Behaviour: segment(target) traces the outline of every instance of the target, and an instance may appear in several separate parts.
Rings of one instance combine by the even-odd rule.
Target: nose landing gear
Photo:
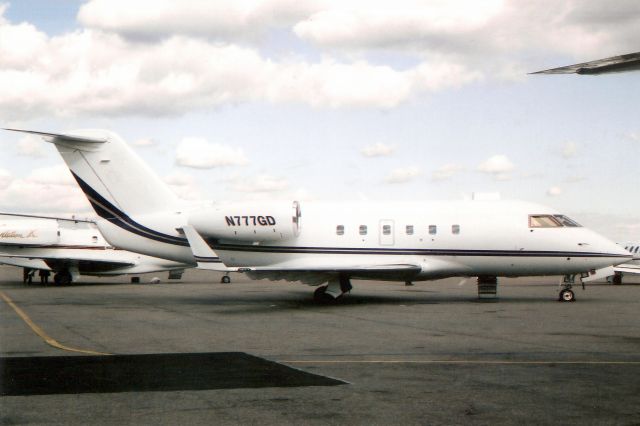
[[[572,287],[575,282],[575,275],[565,275],[560,285],[562,289],[559,293],[559,302],[575,302],[575,294],[572,289]],[[583,286],[584,288],[584,283]]]

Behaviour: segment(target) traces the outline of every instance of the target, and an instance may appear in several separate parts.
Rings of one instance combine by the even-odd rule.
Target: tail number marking
[[[227,226],[272,226],[276,224],[276,219],[272,216],[225,216],[225,219]]]

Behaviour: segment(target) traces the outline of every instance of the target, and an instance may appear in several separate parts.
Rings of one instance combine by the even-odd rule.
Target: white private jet
[[[185,268],[195,267],[195,263],[185,263],[153,257],[115,248],[107,244],[94,222],[87,220],[69,219],[22,214],[0,213],[0,263],[21,267],[31,270],[53,271],[55,284],[67,284],[78,279],[81,275],[104,276],[169,271],[171,278],[179,278]]]
[[[575,295],[571,289],[575,276],[586,276],[591,271],[630,260],[631,255],[621,247],[548,207],[516,201],[472,201],[389,203],[311,203],[287,202],[205,203],[186,207],[117,134],[103,130],[80,130],[65,134],[23,131],[41,136],[55,145],[99,217],[98,225],[105,238],[116,247],[185,263],[197,262],[200,268],[244,272],[252,278],[298,280],[318,287],[313,296],[318,300],[329,301],[351,290],[350,279],[369,279],[407,282],[457,276],[478,276],[478,288],[496,285],[498,276],[524,276],[565,275],[559,300],[574,301]]]

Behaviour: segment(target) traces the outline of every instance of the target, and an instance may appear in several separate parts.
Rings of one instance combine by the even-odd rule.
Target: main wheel
[[[313,297],[315,302],[324,304],[331,303],[335,301],[335,298],[326,292],[327,288],[327,286],[319,286],[314,292]]]
[[[622,284],[622,273],[618,272],[616,272],[613,277],[612,282],[613,284],[618,285]]]
[[[231,282],[231,280],[229,276],[225,275],[221,278],[221,283],[227,284]]]
[[[573,291],[569,289],[565,289],[560,292],[560,298],[559,300],[563,302],[574,302],[575,300],[575,295]]]
[[[66,271],[62,271],[54,275],[54,283],[57,285],[66,285],[70,284],[72,279],[70,274]]]

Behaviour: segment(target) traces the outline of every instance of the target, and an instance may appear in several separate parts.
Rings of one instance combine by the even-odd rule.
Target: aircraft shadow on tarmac
[[[330,386],[347,384],[340,380],[309,373],[241,352],[219,352],[213,353],[157,354],[129,355],[38,357],[12,357],[0,358],[0,396],[10,396],[95,393],[200,390],[276,387]]]

